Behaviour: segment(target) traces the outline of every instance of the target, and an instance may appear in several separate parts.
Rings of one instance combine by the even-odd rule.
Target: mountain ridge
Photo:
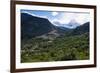
[[[48,19],[34,16],[30,15],[26,13],[21,13],[21,37],[22,39],[25,38],[42,37],[44,36],[47,37],[51,37],[52,36],[56,38],[57,37],[62,36],[66,34],[71,35],[69,34],[73,35],[82,34],[86,32],[89,32],[89,22],[83,24],[79,26],[78,27],[79,23],[77,26],[75,25],[75,28],[71,29],[69,29],[65,27],[60,26],[56,26],[49,21]],[[76,24],[76,21],[73,21],[73,24],[73,26],[75,22]],[[70,23],[72,22],[68,22]],[[71,25],[72,25],[72,24],[69,24]]]
[[[30,14],[22,13],[21,16],[21,26],[22,38],[27,36],[32,37],[36,36],[37,35],[41,35],[49,32],[54,29],[54,27],[51,23],[51,21],[50,23],[48,19],[46,19],[37,17],[29,15]],[[45,22],[45,23],[44,24],[44,22]]]

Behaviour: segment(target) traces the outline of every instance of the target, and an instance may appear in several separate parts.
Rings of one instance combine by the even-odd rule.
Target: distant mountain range
[[[56,25],[70,29],[74,29],[79,26],[81,25],[74,20],[72,20],[67,24],[60,24],[62,23],[55,21],[56,22],[52,22]]]
[[[38,37],[36,36],[40,37],[40,36],[44,37],[45,35],[45,39],[47,35],[48,36],[57,37],[63,35],[69,31],[71,31],[71,34],[81,34],[87,32],[89,32],[89,22],[86,23],[80,26],[79,25],[77,22],[72,22],[72,21],[67,24],[68,25],[64,24],[63,25],[64,26],[56,26],[49,21],[48,19],[44,18],[42,18],[30,15],[26,13],[21,13],[21,37],[22,39],[27,38]],[[54,23],[57,24],[61,25],[60,23],[56,22]]]

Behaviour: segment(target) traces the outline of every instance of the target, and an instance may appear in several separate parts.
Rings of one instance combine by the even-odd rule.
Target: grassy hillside
[[[21,53],[21,62],[39,62],[54,61],[60,61],[75,60],[84,60],[89,59],[89,37],[88,33],[85,33],[80,35],[68,36],[66,35],[62,37],[59,37],[53,40],[40,38],[33,38],[29,40],[22,40]]]

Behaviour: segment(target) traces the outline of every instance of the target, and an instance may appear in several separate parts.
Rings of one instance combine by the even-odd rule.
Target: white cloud
[[[52,12],[52,16],[54,16],[58,15],[58,12]]]
[[[75,20],[76,22],[80,23],[80,25],[84,23],[89,21],[90,18],[88,13],[61,13],[58,18],[57,18],[53,20],[52,21],[52,22],[57,21],[62,24],[68,24],[71,20]]]
[[[75,20],[79,23],[83,24],[84,23],[88,22],[90,19],[90,18],[89,14],[78,14]]]
[[[74,19],[74,13],[62,13],[60,16],[60,20],[62,24],[66,24],[70,22],[70,21]]]

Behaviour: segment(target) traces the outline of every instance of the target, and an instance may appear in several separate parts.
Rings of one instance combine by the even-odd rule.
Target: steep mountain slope
[[[54,28],[54,26],[50,23],[48,19],[36,17],[28,14],[26,13],[21,13],[21,30],[22,38],[28,38],[38,36],[49,32],[53,30]]]
[[[90,23],[88,22],[84,23],[83,25],[79,26],[76,28],[72,30],[68,33],[66,34],[69,35],[80,35],[86,33],[90,34],[89,33],[89,27]]]
[[[89,32],[89,24],[91,23],[88,22],[86,23],[85,23],[82,25],[76,28],[73,32],[73,34],[83,34],[87,32]]]
[[[42,18],[30,15],[26,13],[21,13],[21,33],[22,37],[21,35],[22,40],[24,38],[30,38],[40,36],[45,36],[43,35],[48,36],[49,33],[52,32],[51,35],[55,36],[53,37],[58,37],[59,34],[59,36],[64,34],[68,29],[69,31],[69,29],[62,27],[58,27],[53,25],[48,19],[44,18]]]

